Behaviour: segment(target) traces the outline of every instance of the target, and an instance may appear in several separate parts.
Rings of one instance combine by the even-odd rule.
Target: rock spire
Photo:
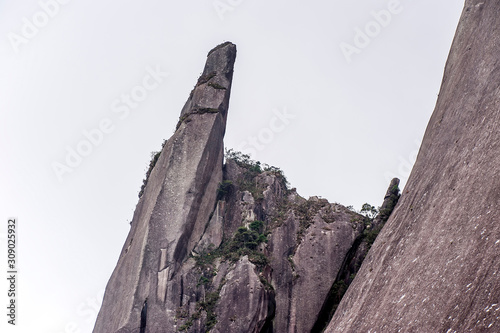
[[[165,327],[174,327],[175,309],[183,302],[182,281],[173,282],[180,277],[179,270],[203,235],[210,216],[216,204],[218,184],[222,181],[223,143],[236,51],[235,45],[229,42],[220,45],[210,51],[202,74],[182,110],[177,129],[171,138],[167,140],[147,180],[147,184],[136,208],[131,225],[131,229],[121,253],[116,267],[107,285],[104,299],[93,333],[170,332]]]

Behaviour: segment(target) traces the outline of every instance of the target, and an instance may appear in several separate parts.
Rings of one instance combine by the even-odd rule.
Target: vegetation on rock
[[[215,263],[216,259],[220,259],[234,263],[239,260],[242,256],[248,256],[249,261],[261,270],[269,263],[269,259],[258,249],[259,244],[267,242],[264,223],[263,221],[255,220],[249,224],[248,228],[243,226],[239,228],[230,240],[224,243],[216,250],[212,243],[204,252],[194,256],[195,266],[199,271],[200,275],[197,286],[203,286],[205,290],[213,290],[213,279],[217,274]],[[186,331],[193,325],[194,321],[201,317],[202,312],[206,312],[205,328],[207,332],[216,325],[217,321],[215,310],[224,281],[218,287],[216,291],[210,291],[206,293],[203,300],[197,302],[196,312],[189,317],[179,308],[177,311],[177,319],[187,319],[178,329],[180,331]],[[272,289],[270,283],[262,277],[260,277],[261,282],[266,289]]]
[[[257,202],[263,199],[263,192],[264,188],[262,184],[259,184],[256,177],[264,172],[273,175],[277,177],[279,181],[283,184],[285,189],[288,189],[289,184],[282,170],[279,168],[257,161],[252,160],[249,155],[244,154],[240,152],[230,149],[225,151],[225,158],[232,160],[239,166],[245,170],[245,171],[238,180],[238,186],[241,191],[249,191]]]
[[[220,258],[227,261],[235,262],[243,256],[247,255],[250,261],[258,267],[261,268],[265,266],[268,262],[267,258],[257,247],[262,243],[267,243],[267,237],[264,231],[264,222],[256,220],[250,224],[249,228],[243,226],[239,227],[237,231],[230,240],[223,243],[219,248],[215,249],[213,245],[209,246],[209,248],[198,255],[194,257],[197,266],[203,271],[208,271],[212,266],[216,258]]]
[[[232,187],[233,184],[232,181],[228,180],[223,180],[220,184],[219,182],[219,186],[217,190],[217,200],[223,200],[230,191]]]

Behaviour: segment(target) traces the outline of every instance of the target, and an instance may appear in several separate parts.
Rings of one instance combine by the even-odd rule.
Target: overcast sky
[[[0,230],[0,268],[6,273],[6,221],[11,215],[19,218],[19,290],[18,327],[9,327],[2,309],[1,332],[91,332],[104,289],[124,243],[151,152],[160,149],[162,141],[172,135],[182,107],[201,72],[209,50],[223,41],[233,41],[238,48],[225,142],[226,147],[240,149],[258,160],[282,168],[291,184],[304,197],[315,195],[359,209],[365,201],[379,207],[391,177],[407,178],[437,98],[443,69],[464,2],[453,0],[264,1],[224,0],[158,1],[0,0],[0,150],[3,161],[0,165],[0,218],[4,221]],[[0,282],[0,304],[7,304],[5,278]]]

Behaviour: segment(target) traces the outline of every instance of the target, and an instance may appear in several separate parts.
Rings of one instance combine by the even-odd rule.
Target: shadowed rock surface
[[[325,326],[336,304],[329,301],[338,281],[350,283],[369,247],[367,241],[371,225],[375,222],[341,205],[314,196],[307,200],[298,195],[295,189],[289,189],[281,169],[259,163],[240,153],[228,151],[223,165],[223,142],[236,49],[232,43],[225,43],[210,51],[204,70],[183,109],[174,135],[164,143],[162,151],[153,156],[131,225],[131,229],[106,289],[104,300],[93,333],[227,332],[296,333],[316,331]]]
[[[437,105],[428,125],[418,157],[398,205],[371,249],[356,278],[344,297],[326,332],[500,332],[500,262],[499,258],[500,248],[500,130],[500,1],[466,1],[446,66]]]

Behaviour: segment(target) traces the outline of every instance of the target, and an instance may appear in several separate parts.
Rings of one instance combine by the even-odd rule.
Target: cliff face
[[[185,262],[203,234],[210,214],[214,209],[218,184],[222,180],[223,140],[236,50],[233,44],[227,43],[211,51],[202,75],[183,109],[177,130],[165,144],[145,187],[134,214],[130,231],[115,269],[107,286],[102,306],[93,332],[130,332],[148,324],[147,332],[154,332],[157,328],[174,327],[175,309],[183,302],[182,279],[181,271]]]
[[[435,110],[429,122],[417,160],[399,203],[368,255],[359,273],[343,299],[326,332],[500,332],[500,287],[499,283],[500,265],[500,225],[497,220],[500,215],[500,131],[500,91],[498,87],[500,80],[500,1],[466,1],[445,70],[441,89]]]
[[[340,299],[357,272],[374,238],[393,209],[399,197],[398,180],[392,182],[384,202],[384,217],[373,221],[341,205],[316,197],[306,200],[289,188],[281,170],[252,161],[244,154],[229,151],[223,165],[223,140],[236,50],[233,44],[225,43],[210,51],[205,68],[181,113],[177,130],[153,159],[131,224],[131,228],[117,264],[107,286],[103,303],[93,333],[228,332],[319,332],[327,325]]]
[[[499,275],[500,227],[496,220],[500,213],[500,133],[497,129],[500,124],[500,2],[466,1],[448,60],[438,101],[426,131],[420,152],[400,200],[397,178],[391,182],[378,216],[372,220],[341,205],[316,197],[305,199],[289,188],[281,170],[258,163],[239,153],[228,151],[224,165],[223,141],[236,51],[234,44],[225,43],[210,51],[205,68],[182,111],[176,131],[153,160],[135,212],[130,231],[115,269],[107,286],[103,303],[93,333],[228,332],[400,332],[500,332]]]

